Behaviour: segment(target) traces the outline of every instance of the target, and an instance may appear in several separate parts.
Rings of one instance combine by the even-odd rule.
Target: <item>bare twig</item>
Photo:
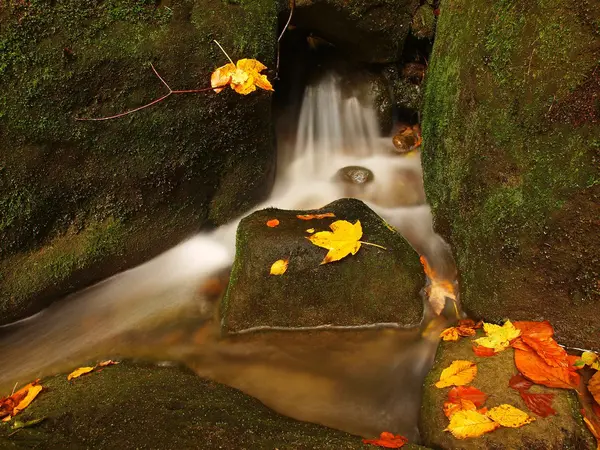
[[[151,67],[154,73],[163,84],[167,88],[169,92],[161,97],[154,100],[144,105],[115,115],[105,117],[93,118],[75,118],[76,121],[102,121],[114,119],[122,117],[152,106],[164,100],[173,94],[178,94],[197,93],[209,91],[221,87],[225,87],[228,83],[222,86],[218,86],[199,89],[183,90],[173,90],[169,85],[157,71],[151,63]]]
[[[292,19],[295,8],[295,0],[291,0],[290,5],[290,13],[287,21],[283,29],[278,38],[277,45],[277,58],[276,67],[275,80],[279,79],[280,56],[280,44],[283,37]]]

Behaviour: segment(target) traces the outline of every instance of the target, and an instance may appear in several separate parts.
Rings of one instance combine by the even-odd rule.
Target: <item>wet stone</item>
[[[386,223],[362,202],[354,199],[341,199],[315,211],[295,211],[268,209],[256,212],[241,221],[237,234],[237,250],[229,287],[221,308],[223,331],[232,332],[259,326],[304,327],[324,325],[359,325],[386,322],[394,322],[407,326],[419,324],[424,309],[419,293],[425,282],[417,254],[401,236],[387,227]],[[336,262],[320,265],[328,250],[312,244],[306,237],[310,235],[306,230],[313,228],[317,232],[330,230],[329,224],[341,219],[353,222],[360,220],[363,230],[362,241],[384,246],[385,250],[363,244],[357,253]],[[279,259],[289,259],[288,269],[282,276],[269,275],[270,266]],[[298,220],[296,214],[334,213],[336,217],[317,220]],[[276,217],[281,223],[275,228],[268,228],[265,222]]]
[[[374,175],[372,171],[366,168],[358,166],[348,166],[341,169],[337,172],[336,178],[344,182],[354,184],[365,184],[373,181]]]

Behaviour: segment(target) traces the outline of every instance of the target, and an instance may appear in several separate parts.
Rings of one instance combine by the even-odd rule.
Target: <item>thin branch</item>
[[[233,61],[220,44],[217,40],[214,40],[214,41],[219,47],[222,51],[227,57],[230,60],[231,64],[235,65],[235,63]]]
[[[226,85],[211,87],[198,89],[184,90],[173,90],[151,63],[151,67],[154,73],[169,91],[168,93],[159,98],[139,107],[114,115],[105,117],[93,118],[75,118],[76,121],[102,121],[114,119],[122,117],[136,112],[154,105],[164,100],[173,94],[178,94],[195,93],[204,92],[227,86],[230,83],[224,84]]]
[[[295,8],[295,0],[291,0],[291,4],[290,13],[287,21],[279,37],[278,36],[277,47],[277,58],[276,67],[275,80],[279,79],[280,56],[280,43],[292,19]]]

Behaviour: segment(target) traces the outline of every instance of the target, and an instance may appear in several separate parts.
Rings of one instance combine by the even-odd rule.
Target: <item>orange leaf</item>
[[[379,439],[363,439],[363,443],[386,448],[400,448],[405,445],[408,441],[408,439],[400,435],[395,435],[389,432],[381,432]]]
[[[532,351],[532,350],[528,345],[524,343],[521,337],[519,337],[512,341],[511,342],[511,346],[516,349],[520,349],[526,351]]]
[[[321,213],[323,214],[318,214],[298,215],[296,216],[298,219],[308,221],[308,220],[319,219],[336,217],[334,213]]]
[[[480,407],[484,404],[488,396],[488,395],[476,388],[471,386],[458,386],[451,389],[448,394],[448,401],[453,402],[457,401],[460,399],[464,399],[469,400],[475,404],[475,406]]]
[[[482,357],[487,357],[494,356],[496,353],[493,348],[490,348],[478,345],[473,345],[473,351],[477,356]]]
[[[579,374],[565,367],[553,367],[548,365],[537,353],[530,351],[526,351],[519,349],[515,349],[515,363],[519,371],[527,378],[535,383],[551,387],[570,389],[577,388],[580,379]]]
[[[524,336],[525,335],[536,338],[548,338],[553,336],[554,332],[552,325],[547,321],[540,322],[524,321],[518,321],[513,323],[513,324],[517,329],[521,330],[521,335]]]
[[[536,338],[525,335],[522,338],[523,342],[528,345],[549,365],[555,367],[567,367],[570,365],[568,360],[566,351],[556,343],[553,338]]]
[[[28,384],[8,397],[0,398],[0,418],[5,418],[4,421],[10,420],[10,417],[15,415],[20,411],[26,408],[42,389],[42,386],[38,385],[40,380],[38,379],[33,382]]]
[[[470,400],[466,399],[458,399],[454,401],[445,402],[443,406],[444,413],[446,417],[451,418],[453,414],[460,411],[471,410],[477,411],[476,405]]]
[[[270,219],[272,220],[268,220],[266,223],[267,226],[272,228],[277,227],[280,223],[281,222],[277,219]]]
[[[111,360],[106,360],[97,364],[97,367],[105,367],[119,364],[119,362]]]
[[[441,337],[443,341],[457,341],[459,338],[458,328],[456,327],[451,327],[443,330],[440,334],[440,339]]]
[[[589,381],[587,386],[589,391],[592,395],[597,403],[600,405],[600,371],[597,371],[592,377]]]
[[[600,450],[600,419],[597,417],[591,417],[586,413],[585,409],[580,409],[584,419],[584,422],[590,431],[597,441],[597,450]]]

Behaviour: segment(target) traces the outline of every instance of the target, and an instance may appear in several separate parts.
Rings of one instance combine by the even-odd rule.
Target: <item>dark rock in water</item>
[[[270,92],[260,91],[244,97],[227,88],[217,96],[213,92],[171,96],[166,101],[123,118],[101,122],[77,122],[74,118],[108,116],[134,108],[166,94],[166,89],[149,68],[150,61],[173,89],[207,87],[212,70],[228,61],[212,40],[216,37],[233,58],[256,58],[273,68],[278,16],[276,1],[256,0],[231,5],[211,0],[198,0],[165,6],[130,1],[92,2],[61,0],[50,2],[9,2],[0,12],[1,79],[4,87],[0,110],[0,151],[2,163],[0,195],[0,324],[37,312],[51,300],[148,259],[176,243],[209,222],[220,223],[241,213],[261,195],[269,182],[274,159]]]
[[[229,450],[248,449],[365,449],[361,438],[318,425],[293,420],[273,412],[258,401],[233,388],[201,379],[190,371],[174,367],[169,368],[123,363],[69,383],[65,373],[43,381],[46,390],[17,419],[47,418],[38,425],[15,433],[7,423],[0,427],[0,448],[50,448],[55,449],[78,448],[117,448],[125,450],[145,448],[176,449],[212,449],[217,448]],[[422,447],[410,444],[402,448],[416,450]]]
[[[600,233],[598,227],[600,212],[599,116],[597,94],[600,83],[600,37],[591,23],[598,19],[584,3],[543,5],[540,10],[508,9],[503,1],[461,0],[444,9],[439,18],[434,49],[428,71],[422,124],[424,137],[423,166],[427,197],[432,206],[436,231],[452,244],[461,277],[461,300],[465,309],[475,316],[498,322],[501,318],[549,320],[555,327],[558,341],[567,345],[600,350],[600,288]],[[513,26],[516,22],[524,24],[543,16],[545,25],[533,34],[529,27]]]
[[[411,24],[411,31],[414,36],[420,39],[433,39],[435,32],[435,25],[436,19],[433,8],[427,4],[422,4],[417,10]]]
[[[402,237],[388,228],[383,220],[361,202],[353,199],[343,199],[330,204],[320,210],[307,212],[268,209],[256,212],[242,220],[238,229],[236,258],[231,275],[231,282],[222,306],[222,323],[225,331],[237,331],[258,326],[277,326],[290,327],[326,325],[357,325],[384,322],[396,322],[402,325],[417,325],[424,311],[419,292],[425,280],[416,253]],[[364,234],[361,240],[384,246],[387,251],[364,244],[355,255],[351,255],[337,262],[320,265],[328,250],[316,246],[306,239],[307,229],[314,228],[316,232],[330,230],[329,225],[336,220],[361,221]],[[279,259],[289,259],[288,271],[280,276],[269,275],[270,266]],[[333,212],[337,217],[317,220],[298,220],[296,214]],[[277,217],[281,224],[275,228],[266,227],[266,221]]]
[[[364,1],[356,2],[348,2],[344,0],[297,0],[294,17],[296,26],[316,32],[325,39],[353,59],[373,63],[383,63],[397,61],[401,55],[405,39],[408,34],[412,18],[419,3],[418,0],[387,0],[383,2]]]
[[[477,357],[472,351],[472,338],[464,338],[456,342],[440,342],[434,365],[425,381],[420,423],[421,434],[424,444],[437,449],[450,450],[458,449],[465,450],[534,450],[557,450],[567,448],[586,450],[594,450],[596,446],[592,436],[583,423],[578,400],[574,391],[563,389],[554,389],[536,385],[529,389],[533,393],[554,393],[552,405],[557,414],[543,418],[531,413],[517,391],[509,387],[509,379],[518,372],[514,362],[514,350],[510,348],[491,357]],[[443,370],[456,360],[467,360],[476,363],[478,369],[476,377],[469,385],[481,390],[489,396],[485,404],[488,409],[503,404],[509,404],[535,417],[535,421],[520,428],[500,428],[492,432],[476,438],[460,440],[453,437],[450,432],[444,430],[450,422],[443,412],[443,406],[451,387],[439,389],[434,386]],[[473,339],[480,337],[484,334],[479,332]]]
[[[374,175],[372,171],[366,168],[358,166],[348,166],[339,170],[336,177],[340,180],[347,183],[362,185],[373,181]]]

